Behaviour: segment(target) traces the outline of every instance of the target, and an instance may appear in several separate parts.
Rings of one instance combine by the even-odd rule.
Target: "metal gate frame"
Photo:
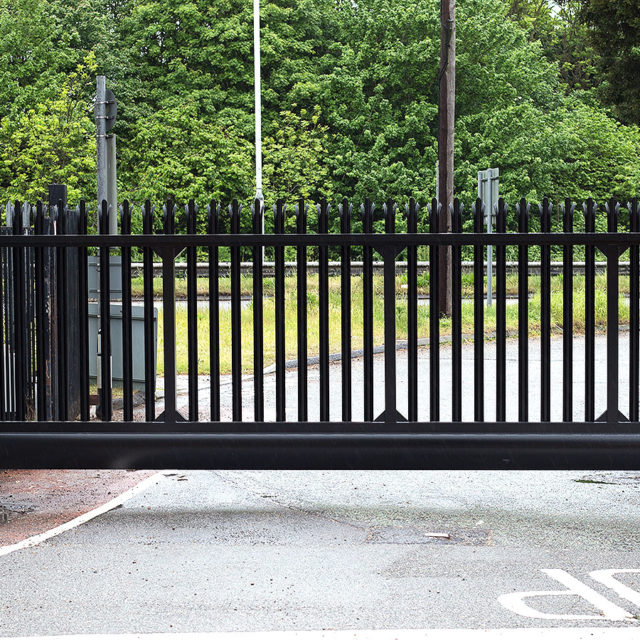
[[[551,232],[552,203],[545,199],[540,205],[540,231],[529,231],[530,207],[523,199],[518,206],[518,232],[506,232],[507,206],[501,199],[497,207],[497,232],[488,237],[483,230],[484,206],[479,199],[473,207],[474,232],[463,232],[463,206],[456,200],[452,208],[453,232],[438,232],[439,203],[433,200],[430,210],[430,232],[418,232],[418,205],[411,199],[405,211],[408,232],[396,233],[396,204],[389,200],[383,207],[385,233],[374,232],[374,206],[368,199],[362,206],[362,232],[352,232],[352,208],[346,200],[339,207],[341,233],[329,233],[329,203],[318,204],[318,233],[307,234],[307,205],[301,200],[295,208],[295,233],[285,233],[286,206],[280,200],[274,208],[275,234],[260,233],[260,200],[252,206],[252,233],[241,233],[241,207],[236,200],[229,207],[230,234],[223,230],[220,206],[212,202],[208,209],[207,233],[196,234],[197,208],[192,201],[186,208],[187,234],[176,233],[175,206],[170,202],[163,208],[163,234],[154,234],[154,210],[148,202],[143,206],[143,235],[131,235],[131,210],[127,202],[122,207],[122,236],[108,235],[106,201],[100,210],[100,235],[86,236],[86,207],[80,204],[81,235],[0,236],[0,247],[44,249],[79,252],[81,278],[85,277],[88,248],[97,247],[101,264],[102,340],[109,345],[109,251],[118,247],[122,254],[124,398],[123,421],[113,422],[111,388],[102,388],[101,406],[105,408],[101,422],[89,420],[88,372],[83,370],[80,420],[55,422],[15,420],[0,423],[0,468],[372,469],[640,469],[640,297],[639,284],[640,208],[636,198],[629,203],[629,231],[619,232],[619,204],[612,200],[606,204],[608,232],[595,232],[597,205],[591,198],[584,205],[585,231],[573,231],[574,204],[567,200],[562,207],[563,232]],[[284,247],[296,247],[298,262],[298,299],[306,301],[306,248],[315,247],[319,252],[320,376],[320,422],[307,421],[307,367],[298,367],[298,420],[287,422],[285,402]],[[362,246],[364,295],[364,422],[352,422],[350,400],[352,396],[350,323],[342,321],[342,421],[329,423],[328,266],[329,248],[340,250],[342,317],[350,319],[350,248]],[[483,273],[484,249],[489,242],[496,247],[497,325],[496,422],[484,422],[484,279],[474,278],[474,422],[462,422],[461,247],[473,246],[475,273]],[[146,379],[146,421],[134,423],[131,375],[131,248],[140,247],[144,253],[145,323],[153,325],[153,253],[162,258],[164,325],[165,407],[156,417],[153,380]],[[253,251],[253,299],[263,299],[262,247],[275,250],[276,378],[276,422],[264,422],[262,305],[254,305],[254,421],[242,422],[242,391],[240,277],[241,247]],[[373,251],[380,252],[384,261],[384,344],[396,345],[395,261],[406,248],[408,267],[408,416],[397,411],[396,350],[384,350],[384,412],[373,416]],[[563,290],[563,422],[550,422],[550,247],[562,246],[565,271]],[[541,246],[541,414],[542,422],[529,422],[527,251],[530,246]],[[196,248],[205,247],[209,252],[211,389],[211,422],[198,422]],[[438,277],[439,251],[451,249],[453,293],[452,328],[452,422],[440,422],[440,402]],[[519,283],[518,380],[518,422],[506,422],[505,305],[506,248],[517,247]],[[572,390],[573,286],[573,247],[585,246],[586,353],[585,366],[585,420],[574,422]],[[418,423],[417,247],[430,247],[430,421]],[[218,260],[220,247],[231,248],[232,378],[232,422],[220,422],[220,362],[218,302]],[[175,261],[178,252],[187,249],[189,349],[189,413],[183,417],[176,409]],[[595,415],[594,339],[595,249],[607,257],[607,409],[601,417]],[[630,252],[630,378],[629,417],[623,415],[618,404],[618,257],[629,248]],[[306,305],[298,306],[298,361],[307,362]],[[110,379],[110,357],[101,357],[103,381]],[[61,365],[59,383],[64,389],[70,373]],[[154,358],[147,331],[145,358]],[[81,352],[87,355],[87,344],[79,344]]]

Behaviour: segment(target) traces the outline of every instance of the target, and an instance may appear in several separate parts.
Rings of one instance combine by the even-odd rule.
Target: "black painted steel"
[[[284,247],[276,247],[275,252],[275,363],[276,367],[275,380],[276,421],[286,421],[286,360],[285,327],[286,323],[285,314],[285,266]],[[286,206],[283,200],[279,199],[273,208],[274,214],[274,228],[276,234],[284,234],[285,226]]]
[[[112,417],[112,391],[111,358],[110,302],[110,254],[109,245],[100,248],[99,253],[100,284],[99,301],[99,309],[100,317],[99,321],[100,331],[100,361],[101,385],[99,385],[100,400],[100,418],[104,421],[110,421]],[[109,231],[109,208],[107,202],[103,200],[99,209],[99,231],[101,235],[107,235]]]
[[[440,421],[440,416],[440,286],[440,263],[439,256],[440,248],[432,243],[429,247],[429,363],[430,377],[429,381],[430,415],[430,421]],[[439,231],[439,219],[441,212],[441,205],[435,198],[430,205],[430,233],[435,236]]]
[[[177,366],[176,343],[175,264],[176,249],[168,248],[161,251],[163,284],[162,291],[164,378],[164,409],[158,419],[167,422],[174,422],[180,419],[177,410]],[[163,230],[166,235],[175,235],[175,218],[176,206],[172,201],[168,201],[163,208]]]
[[[263,256],[261,247],[257,246],[253,248],[252,292],[253,296],[253,330],[254,352],[254,421],[264,421],[264,329],[263,325],[264,319],[263,292]],[[264,208],[262,201],[256,198],[252,208],[252,224],[254,233],[261,233],[263,224]],[[217,403],[219,420],[219,360],[217,366]],[[219,334],[211,337],[219,346]],[[218,297],[216,293],[215,306],[219,309]],[[216,317],[220,314],[218,310]],[[219,321],[215,324],[219,326]]]
[[[585,253],[585,421],[595,421],[595,416],[595,252],[595,246],[585,246]],[[583,206],[586,233],[595,233],[595,217],[597,209],[597,205],[593,199],[589,198]]]
[[[36,331],[36,362],[37,382],[36,415],[37,419],[42,421],[46,420],[46,360],[44,347],[46,326],[46,307],[44,274],[44,248],[39,248],[34,251],[35,263]],[[34,233],[41,236],[44,232],[44,207],[42,201],[37,201],[34,224]],[[4,389],[4,368],[1,363],[4,358],[0,358],[0,389]],[[0,393],[0,416],[4,405],[4,393]],[[0,336],[2,336],[2,316],[0,312]],[[88,414],[80,416],[84,420],[88,420]],[[87,249],[78,249],[81,253]],[[0,287],[0,298],[3,296]],[[81,355],[86,359],[86,353]],[[80,347],[82,349],[82,340]]]
[[[396,255],[402,247],[394,246],[387,246],[382,251],[384,262],[384,341],[385,345],[384,354],[384,387],[385,409],[376,420],[391,423],[407,420],[397,412],[397,377],[396,344],[396,303],[395,280],[395,265]],[[385,222],[385,229],[387,233],[395,233],[396,204],[390,199],[383,206],[383,210]]]
[[[497,278],[496,287],[496,421],[501,422],[506,421],[506,246],[497,246],[496,251],[496,274]],[[496,211],[496,228],[498,233],[505,233],[508,207],[504,200],[500,197]]]
[[[209,314],[209,343],[210,379],[210,421],[219,421],[221,416],[220,403],[220,324],[219,301],[219,246],[210,246],[208,250],[209,265],[208,270]],[[220,207],[215,201],[211,201],[208,207],[207,231],[210,237],[220,234],[219,223]],[[255,246],[253,250],[261,252],[260,246]],[[260,313],[263,308],[260,304]]]
[[[563,249],[563,369],[563,381],[562,385],[563,397],[563,420],[569,422],[573,420],[573,245],[565,245]],[[573,230],[573,217],[575,206],[568,198],[562,207],[563,225],[563,232],[570,237]]]
[[[541,316],[540,320],[541,342],[541,397],[540,418],[542,422],[549,422],[551,418],[551,283],[550,246],[542,246],[541,251],[541,279],[540,294]],[[546,197],[540,205],[541,232],[551,233],[551,224],[552,204]]]
[[[151,374],[155,369],[155,359],[156,355],[154,351],[155,344],[154,333],[154,300],[153,277],[153,254],[152,244],[143,248],[143,258],[144,262],[143,271],[144,313],[144,348],[145,370],[145,417],[147,422],[153,422],[155,418],[155,376]],[[142,212],[143,224],[143,234],[150,237],[154,232],[153,228],[154,210],[148,199],[143,206]]]
[[[79,287],[79,309],[81,317],[79,330],[80,370],[80,420],[88,422],[90,413],[90,364],[89,360],[91,351],[89,345],[89,297],[88,274],[88,247],[78,247],[79,254],[78,259],[80,280]],[[88,232],[88,210],[85,202],[81,201],[78,207],[79,233],[86,236]],[[43,346],[43,342],[39,342],[38,347]]]
[[[518,232],[507,232],[507,205],[501,199],[496,210],[497,232],[489,238],[484,232],[484,206],[480,200],[474,204],[473,231],[463,231],[462,204],[454,200],[451,231],[440,232],[440,204],[433,201],[429,233],[419,233],[418,204],[412,199],[405,209],[407,233],[396,233],[396,203],[388,199],[384,206],[384,233],[374,232],[374,206],[369,200],[364,203],[362,233],[353,233],[350,202],[340,204],[340,233],[330,233],[330,204],[323,200],[318,209],[318,234],[307,234],[306,203],[297,204],[295,233],[287,233],[284,201],[276,203],[274,233],[263,234],[261,202],[254,202],[251,233],[243,233],[242,206],[235,200],[230,207],[230,233],[222,232],[216,203],[210,203],[206,234],[197,234],[195,202],[188,203],[186,234],[176,234],[173,203],[165,206],[164,235],[154,235],[152,206],[147,202],[143,212],[143,235],[131,235],[132,213],[126,201],[121,210],[122,235],[109,236],[106,202],[99,208],[99,235],[88,234],[85,205],[68,214],[61,205],[57,223],[59,236],[47,234],[43,205],[35,206],[34,234],[27,228],[31,205],[11,204],[12,228],[0,235],[2,270],[0,281],[0,336],[7,355],[0,364],[0,397],[0,467],[105,467],[401,469],[406,468],[636,468],[640,463],[640,434],[637,423],[640,397],[640,213],[636,199],[629,202],[629,230],[618,231],[619,204],[609,201],[607,233],[596,232],[596,204],[585,203],[585,232],[573,231],[573,204],[564,203],[562,232],[551,233],[552,204],[546,199],[540,205],[540,232],[530,230],[529,205],[521,200],[516,221]],[[87,293],[87,256],[98,250],[100,270],[100,327],[104,350],[101,367],[100,417],[110,425],[89,420],[88,294],[81,297],[80,349],[82,362],[79,422],[50,422],[52,416],[68,417],[65,377],[69,375],[64,314],[67,255],[78,262],[80,289]],[[141,249],[144,257],[146,422],[133,423],[133,346],[131,286],[132,250]],[[123,352],[123,409],[121,422],[111,422],[110,298],[109,263],[111,251],[122,254]],[[541,253],[541,421],[530,420],[528,249],[538,246]],[[197,249],[208,251],[211,417],[198,423]],[[496,422],[484,422],[485,370],[485,332],[484,249],[489,239],[496,248]],[[585,422],[573,422],[573,258],[585,248]],[[506,423],[506,257],[518,255],[518,422]],[[595,331],[595,289],[596,249],[607,255],[607,411],[595,423]],[[187,248],[188,423],[177,411],[177,374],[175,256]],[[556,245],[563,252],[563,393],[554,412],[551,400],[551,255]],[[352,422],[352,372],[353,256],[361,246],[363,258],[363,366],[364,422]],[[242,309],[240,276],[243,259],[253,260],[253,420],[242,421]],[[632,422],[625,425],[618,406],[619,307],[620,254],[628,249],[630,262],[629,416]],[[263,248],[272,248],[275,256],[275,395],[265,399],[263,312]],[[296,268],[298,422],[286,422],[286,275]],[[462,260],[471,252],[474,258],[473,315],[473,422],[462,422],[467,412],[463,382],[463,297]],[[155,421],[153,253],[163,259],[164,413]],[[45,303],[47,255],[54,257],[59,268],[52,275],[58,289],[54,307],[53,377],[64,382],[57,387],[55,414],[48,414],[44,392],[48,376],[43,345],[49,322]],[[231,257],[231,338],[230,393],[221,398],[221,313],[219,259]],[[319,256],[318,321],[319,352],[308,354],[307,247],[315,248]],[[420,353],[419,290],[421,248],[429,248],[429,353]],[[341,317],[339,353],[330,356],[330,301],[329,259],[340,259],[339,289]],[[451,342],[451,422],[441,422],[441,335]],[[443,317],[439,307],[438,274],[440,253],[451,249],[452,317]],[[331,423],[330,360],[341,359],[341,420]],[[406,350],[408,423],[398,411],[397,348]],[[318,421],[309,423],[309,367],[319,364]],[[384,260],[384,300],[373,276],[373,254]],[[375,353],[384,359],[384,388],[374,389]],[[420,395],[419,357],[429,357],[429,380]],[[396,282],[405,273],[407,306],[397,304]],[[383,310],[384,339],[374,343],[374,319]],[[407,342],[396,342],[396,332],[406,311]],[[276,423],[264,423],[266,400],[274,405]],[[296,266],[285,263],[285,247],[295,248]],[[375,392],[383,410],[376,423],[373,415]],[[557,409],[562,409],[563,423],[551,423]],[[419,408],[431,421],[419,422]],[[406,267],[397,260],[406,253]]]
[[[640,271],[639,266],[640,254],[638,245],[632,245],[629,250],[630,272],[630,285],[629,336],[629,420],[636,423],[639,419],[640,387]],[[640,230],[640,204],[637,198],[633,198],[627,205],[630,220],[629,229],[632,233]]]
[[[297,246],[297,338],[298,366],[297,386],[298,398],[298,421],[303,422],[308,421],[308,383],[307,366],[308,356],[307,331],[307,247]],[[300,199],[296,207],[296,230],[299,235],[306,235],[308,206],[303,199]]]
[[[232,413],[234,421],[242,421],[242,363],[241,340],[242,331],[241,322],[241,297],[240,246],[233,246],[231,250],[231,332],[232,386]],[[230,221],[230,233],[236,235],[240,234],[240,216],[242,207],[235,198],[229,207]]]
[[[606,249],[607,265],[607,401],[607,410],[600,419],[612,422],[625,418],[619,412],[619,299],[619,256],[626,246],[611,246]],[[608,233],[617,233],[620,205],[615,199],[611,199],[606,205]]]
[[[373,365],[373,352],[374,348],[373,331],[373,249],[364,243],[364,237],[372,235],[375,205],[368,198],[361,206],[362,217],[363,243],[363,276],[362,280],[363,294],[363,382],[364,404],[364,421],[370,421],[374,420],[373,411],[374,376]]]
[[[14,364],[15,372],[15,413],[18,420],[26,420],[27,366],[27,326],[25,276],[25,248],[15,248],[13,252],[13,275],[14,281],[13,286],[14,298],[13,302],[14,314],[14,325],[13,330],[14,334],[15,354]],[[16,202],[13,223],[13,236],[23,235],[23,219],[21,203]],[[62,389],[60,400],[66,397],[66,384]],[[66,369],[58,372],[66,376]],[[61,410],[64,411],[65,404],[61,404]],[[58,252],[65,251],[59,247]],[[61,414],[66,420],[66,414]]]
[[[407,386],[408,400],[408,421],[415,422],[418,418],[418,292],[417,269],[417,247],[407,247],[407,314],[408,382]],[[419,206],[412,197],[404,210],[407,226],[407,233],[417,233],[417,221]],[[453,293],[454,300],[457,298]]]
[[[5,425],[8,431],[0,433],[0,460],[11,460],[14,468],[48,467],[55,468],[309,469],[571,469],[636,470],[640,451],[640,435],[635,428],[622,429],[618,423],[586,423],[578,430],[570,423],[546,423],[547,429],[537,429],[526,423],[512,423],[507,431],[504,424],[488,423],[461,425],[457,423],[406,423],[399,427],[366,422],[349,424],[348,430],[339,422],[336,429],[326,430],[327,423],[300,423],[306,431],[293,430],[290,423],[259,424],[229,423],[219,430],[209,430],[216,425],[184,423],[184,429],[173,428],[132,428],[131,423],[111,423],[109,433],[88,431],[84,423],[61,424],[59,432],[14,432],[12,422]]]
[[[197,281],[197,247],[188,247],[187,252],[187,327],[188,379],[189,401],[188,412],[190,421],[198,421],[198,375],[199,371],[198,352],[198,304]],[[187,234],[196,234],[196,224],[198,209],[192,198],[185,208],[187,227]]]
[[[475,245],[474,250],[474,292],[473,296],[474,312],[474,421],[484,421],[484,296],[484,269],[483,265],[484,251],[482,245]],[[477,198],[473,210],[474,234],[483,234],[485,207],[481,200]]]
[[[133,352],[132,319],[131,270],[131,248],[125,246],[122,250],[122,329],[122,360],[123,382],[123,421],[133,421]],[[125,201],[121,206],[121,233],[128,236],[131,232],[131,212],[129,202]]]
[[[342,421],[349,422],[352,418],[352,401],[351,337],[351,248],[345,245],[341,250],[341,276],[340,280],[341,288],[341,383]],[[347,234],[351,232],[351,223],[352,207],[345,198],[339,207],[341,226],[341,233]]]
[[[524,422],[528,421],[529,367],[529,328],[528,315],[529,311],[528,298],[528,246],[519,244],[518,251],[518,417],[519,421]],[[528,232],[530,207],[526,200],[522,198],[518,207],[518,231],[523,234]]]
[[[329,354],[329,298],[328,245],[321,245],[319,249],[319,360],[320,367],[319,402],[320,421],[329,421],[330,417]],[[330,206],[324,198],[317,207],[318,221],[318,234],[328,234]]]

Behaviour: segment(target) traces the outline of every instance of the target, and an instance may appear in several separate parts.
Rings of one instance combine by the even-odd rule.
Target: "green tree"
[[[602,94],[609,103],[613,105],[616,113],[623,122],[640,124],[640,85],[638,81],[640,74],[640,4],[635,0],[582,0],[581,18],[588,26],[591,40],[599,55],[598,68],[603,81],[601,87]]]
[[[207,203],[211,198],[228,201],[235,197],[248,199],[251,195],[252,175],[252,146],[230,125],[214,124],[200,118],[195,104],[188,102],[171,108],[166,108],[151,116],[136,123],[133,138],[123,153],[123,163],[130,168],[125,175],[121,190],[122,195],[138,203],[148,198],[157,204],[170,199],[179,204],[184,204],[192,198],[201,204]]]
[[[31,201],[47,198],[48,184],[54,182],[68,185],[68,194],[70,202],[89,197],[96,191],[95,181],[96,162],[95,129],[91,116],[90,105],[84,98],[86,84],[92,81],[95,71],[95,61],[91,53],[85,62],[73,73],[69,75],[66,83],[57,96],[36,105],[12,117],[4,117],[0,122],[0,190],[3,199],[26,199]]]

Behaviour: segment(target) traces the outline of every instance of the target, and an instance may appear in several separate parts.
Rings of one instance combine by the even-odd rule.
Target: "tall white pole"
[[[256,167],[256,193],[255,198],[263,201],[262,182],[262,149],[261,126],[261,77],[260,46],[260,0],[254,0],[254,81],[255,103],[255,145]]]

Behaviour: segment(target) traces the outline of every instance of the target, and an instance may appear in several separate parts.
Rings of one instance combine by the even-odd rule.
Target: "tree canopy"
[[[95,194],[95,148],[92,108],[96,73],[105,74],[118,99],[119,193],[135,202],[165,200],[251,199],[254,192],[252,3],[247,0],[79,0],[71,5],[63,0],[0,0],[0,198],[44,198],[48,183],[58,181],[69,184],[71,200]],[[457,33],[456,194],[468,201],[475,197],[477,170],[500,166],[502,193],[509,198],[634,196],[640,176],[639,90],[637,82],[640,9],[633,0],[557,0],[553,7],[545,0],[458,0]],[[265,196],[269,202],[277,199],[318,198],[432,199],[435,189],[439,32],[439,0],[263,0],[261,10]],[[626,25],[612,37],[616,25]]]

